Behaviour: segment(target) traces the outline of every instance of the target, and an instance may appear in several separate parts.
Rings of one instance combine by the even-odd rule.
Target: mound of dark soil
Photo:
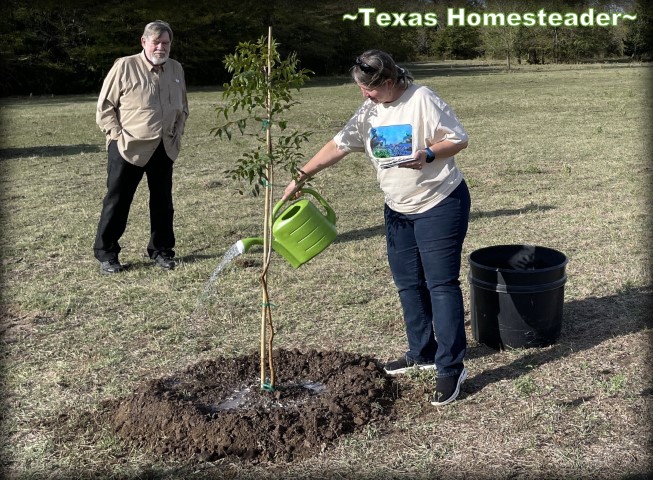
[[[260,388],[260,356],[256,354],[238,358],[220,358],[195,364],[177,375],[148,382],[128,397],[114,403],[110,410],[110,421],[117,434],[133,447],[188,460],[214,460],[229,455],[255,461],[290,461],[308,457],[324,450],[337,438],[388,414],[393,401],[393,383],[376,360],[350,353],[310,351],[306,352],[280,350],[274,352],[275,390],[267,391]]]

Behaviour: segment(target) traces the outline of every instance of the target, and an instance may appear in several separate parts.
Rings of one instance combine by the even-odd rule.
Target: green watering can
[[[314,189],[306,188],[301,191],[314,196],[326,211],[326,216],[308,199],[301,199],[289,205],[283,212],[279,213],[280,208],[287,202],[283,199],[277,203],[273,210],[273,220],[272,231],[273,237],[272,248],[296,268],[307,262],[326,248],[336,238],[336,216],[334,210]],[[263,245],[263,238],[259,237],[241,239],[237,243],[237,248],[241,254],[247,251],[254,245]]]

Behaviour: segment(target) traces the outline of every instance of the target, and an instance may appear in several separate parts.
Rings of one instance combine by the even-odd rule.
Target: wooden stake
[[[261,336],[260,341],[261,354],[260,359],[260,375],[261,389],[266,385],[266,341],[268,326],[270,331],[267,352],[268,362],[270,370],[270,387],[274,388],[274,371],[272,357],[272,345],[273,329],[270,300],[267,288],[267,274],[272,250],[273,194],[272,184],[273,180],[273,165],[270,159],[266,166],[265,202],[264,223],[263,270],[261,278],[262,286]],[[271,124],[272,120],[272,95],[271,84],[272,54],[272,26],[268,27],[268,50],[266,74],[267,96],[266,106],[267,112],[266,139],[267,152],[271,157],[272,151]]]

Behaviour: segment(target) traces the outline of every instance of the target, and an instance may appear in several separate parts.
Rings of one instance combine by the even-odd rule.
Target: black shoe
[[[385,372],[390,375],[395,375],[404,373],[412,369],[435,369],[435,363],[419,364],[408,358],[405,356],[395,361],[388,362],[384,367]]]
[[[176,267],[176,262],[169,255],[161,253],[157,253],[152,259],[155,265],[160,267],[165,270],[172,270]]]
[[[102,261],[100,265],[100,274],[113,274],[118,273],[124,270],[124,268],[116,257],[106,261]]]
[[[463,368],[459,375],[455,375],[444,377],[438,377],[436,383],[435,397],[431,402],[432,405],[437,406],[442,406],[452,402],[457,398],[460,392],[460,387],[467,377],[467,372],[466,368]]]

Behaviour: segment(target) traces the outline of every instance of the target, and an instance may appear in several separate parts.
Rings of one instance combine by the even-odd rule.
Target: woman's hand
[[[309,181],[320,171],[336,163],[346,156],[349,152],[340,149],[332,138],[298,171],[300,175],[297,179],[290,182],[286,188],[281,200],[297,199],[302,195],[301,188],[305,182]]]
[[[426,163],[427,154],[423,150],[419,150],[414,153],[412,160],[402,163],[397,166],[400,168],[409,168],[419,170],[421,170]]]
[[[287,201],[290,197],[291,200],[299,198],[301,195],[301,189],[298,189],[297,181],[293,180],[286,187],[283,195],[281,200]]]

